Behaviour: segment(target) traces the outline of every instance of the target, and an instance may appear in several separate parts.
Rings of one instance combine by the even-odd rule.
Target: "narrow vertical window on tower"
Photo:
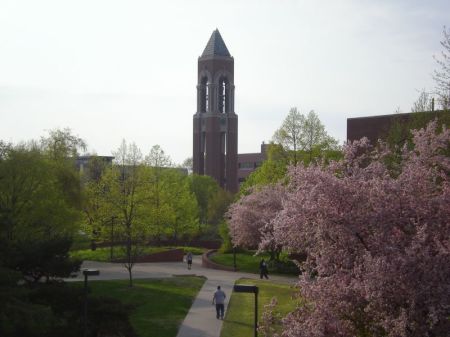
[[[204,169],[206,166],[206,134],[205,132],[201,132],[201,152],[203,155],[203,162],[202,164]]]
[[[225,132],[221,132],[221,150],[223,161],[223,165],[224,169],[226,167],[227,157],[227,133]],[[227,180],[227,170],[225,169],[223,170],[222,185],[225,186],[226,186]]]
[[[225,155],[226,155],[227,151],[226,140],[227,142],[227,136],[226,132],[222,132],[221,135],[221,153]]]
[[[219,79],[219,97],[218,102],[219,104],[218,109],[220,113],[225,113],[229,112],[229,82],[227,78],[223,76]]]
[[[201,112],[206,112],[208,111],[209,103],[209,84],[208,79],[207,77],[203,77],[201,83],[201,95],[200,99],[201,103]]]

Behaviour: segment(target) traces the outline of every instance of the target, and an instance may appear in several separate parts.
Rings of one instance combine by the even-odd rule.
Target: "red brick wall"
[[[206,268],[221,270],[232,271],[234,271],[234,268],[221,265],[215,263],[209,259],[209,256],[214,253],[218,251],[216,250],[210,250],[208,251],[202,255],[202,266]]]

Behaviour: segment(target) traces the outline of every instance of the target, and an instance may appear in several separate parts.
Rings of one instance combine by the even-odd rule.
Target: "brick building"
[[[358,140],[364,137],[368,138],[372,144],[376,143],[378,139],[385,139],[388,135],[392,125],[395,123],[399,123],[405,125],[413,121],[414,118],[419,117],[424,118],[427,120],[431,120],[435,118],[439,118],[449,120],[450,111],[435,110],[437,111],[403,113],[352,118],[347,118],[347,140],[351,141]]]
[[[239,185],[255,170],[261,165],[263,161],[267,159],[267,151],[268,145],[263,142],[261,145],[261,151],[257,153],[248,153],[238,154],[238,179]]]

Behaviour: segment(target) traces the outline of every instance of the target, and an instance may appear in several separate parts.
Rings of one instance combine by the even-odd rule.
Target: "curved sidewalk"
[[[177,337],[220,337],[220,333],[223,321],[216,319],[215,306],[212,305],[213,294],[219,284],[227,297],[225,303],[225,313],[230,298],[232,294],[232,289],[235,281],[241,278],[258,279],[258,275],[254,274],[238,272],[233,272],[204,268],[201,265],[201,256],[194,256],[192,269],[188,271],[186,263],[179,262],[161,263],[142,263],[136,264],[133,268],[133,279],[172,277],[178,275],[190,275],[205,276],[207,279],[199,292],[178,331]],[[100,275],[95,278],[97,279],[107,280],[112,279],[128,279],[128,273],[124,267],[120,264],[85,261],[81,268],[96,268],[100,270]],[[274,275],[270,279],[276,281],[292,283],[298,278]],[[82,280],[83,278],[80,273],[75,280]]]

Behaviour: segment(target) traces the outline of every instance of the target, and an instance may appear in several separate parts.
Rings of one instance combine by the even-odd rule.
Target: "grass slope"
[[[129,289],[127,280],[100,281],[89,280],[89,286],[91,290],[91,294],[95,296],[106,296],[115,298],[126,304],[130,305],[134,308],[129,320],[139,337],[175,337],[178,331],[179,326],[189,310],[198,292],[201,288],[205,280],[203,277],[175,277],[163,279],[134,280],[134,287]],[[77,286],[83,286],[83,284],[78,282]]]
[[[239,271],[259,274],[259,263],[263,257],[268,262],[270,258],[269,254],[262,254],[255,256],[255,251],[247,251],[245,252],[241,252],[236,254],[236,264]],[[292,262],[288,260],[286,255],[282,254],[280,263],[277,267],[271,261],[269,264],[269,273],[276,274],[286,274],[297,275],[299,274],[298,269]],[[215,253],[210,257],[213,262],[223,265],[233,267],[233,253]]]
[[[244,337],[253,336],[254,326],[254,295],[249,293],[233,293],[230,300],[221,332],[221,337]],[[296,301],[292,297],[294,290],[290,285],[271,282],[272,281],[261,281],[243,279],[236,281],[236,284],[251,284],[259,287],[258,304],[258,321],[260,321],[265,305],[269,303],[272,297],[276,297],[278,301],[277,311],[283,316],[294,309]]]

